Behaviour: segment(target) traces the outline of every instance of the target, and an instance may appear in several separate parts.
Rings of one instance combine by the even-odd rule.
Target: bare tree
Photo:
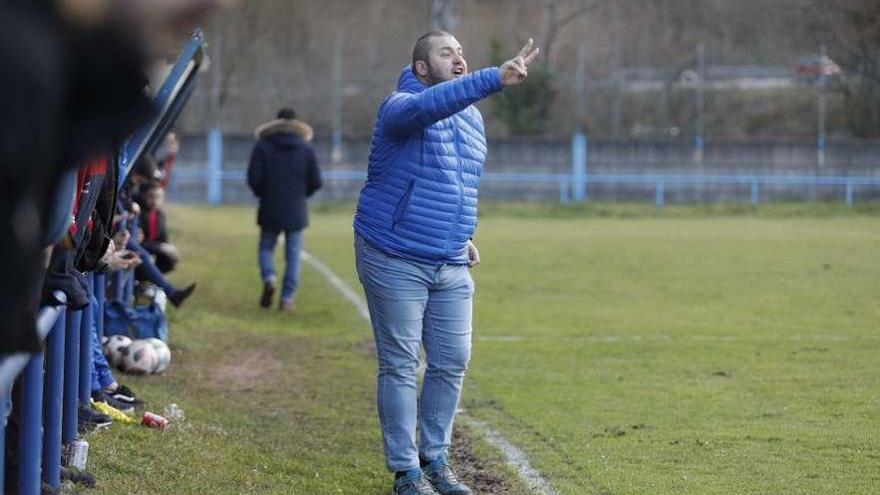
[[[430,0],[430,16],[431,14],[430,25],[432,30],[441,30],[449,32],[455,32],[459,23],[456,0]]]

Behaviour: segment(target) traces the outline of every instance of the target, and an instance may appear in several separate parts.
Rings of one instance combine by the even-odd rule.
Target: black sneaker
[[[264,282],[263,289],[259,303],[261,307],[266,308],[271,307],[273,297],[276,289],[273,282],[268,281]]]
[[[196,283],[193,283],[186,287],[186,288],[174,291],[173,293],[167,296],[169,301],[176,307],[180,307],[186,299],[190,297],[194,291],[196,287]]]
[[[422,466],[425,476],[440,495],[471,495],[472,491],[465,484],[460,481],[448,462],[444,455]]]
[[[407,474],[395,480],[392,495],[439,495],[430,482],[420,470],[416,469],[408,472]]]
[[[92,391],[92,399],[96,402],[103,402],[124,413],[133,413],[135,408],[132,403],[122,401],[114,398],[102,390]]]
[[[61,493],[59,489],[54,488],[49,484],[44,481],[41,481],[40,486],[40,495],[58,495]]]
[[[68,468],[62,467],[61,470],[60,477],[62,481],[70,481],[75,484],[90,488],[95,487],[96,485],[96,479],[94,475],[87,471],[74,468]]]
[[[112,418],[93,409],[91,407],[80,402],[78,405],[78,420],[92,429],[109,426],[112,422]]]
[[[138,399],[132,390],[123,384],[118,384],[117,388],[112,391],[105,389],[104,391],[112,398],[125,403],[136,405],[142,404],[142,400]]]

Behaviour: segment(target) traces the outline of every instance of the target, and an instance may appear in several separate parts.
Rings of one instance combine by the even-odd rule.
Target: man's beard
[[[452,78],[446,78],[441,73],[435,72],[435,68],[429,63],[427,63],[428,73],[426,78],[430,87],[431,86],[450,80]]]

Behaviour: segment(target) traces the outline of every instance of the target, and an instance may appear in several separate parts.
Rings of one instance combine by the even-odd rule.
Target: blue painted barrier
[[[67,345],[65,346],[64,367],[63,413],[62,422],[62,444],[68,444],[76,438],[77,433],[79,378],[79,354],[80,328],[82,320],[81,311],[68,311],[66,324],[67,334]]]
[[[557,183],[560,188],[559,198],[561,203],[578,200],[562,192],[562,188],[567,188],[577,194],[579,189],[575,184],[580,180],[584,189],[584,198],[587,197],[586,188],[588,184],[601,184],[615,186],[638,186],[653,187],[655,194],[655,204],[657,199],[657,192],[662,182],[664,191],[673,186],[687,186],[696,187],[712,185],[750,186],[749,202],[756,205],[760,199],[759,190],[769,186],[798,188],[821,187],[845,187],[844,201],[849,208],[855,203],[855,194],[858,188],[880,188],[880,177],[813,176],[751,175],[698,175],[676,174],[583,174],[512,172],[488,172],[483,174],[481,181],[488,184],[495,183]],[[325,180],[350,181],[364,182],[368,174],[363,170],[330,169],[322,171],[322,176]],[[175,177],[179,180],[194,180],[208,182],[210,174],[205,170],[175,169]],[[224,170],[219,174],[223,182],[245,183],[246,178],[246,170]]]
[[[97,303],[97,307],[95,309],[95,314],[99,316],[95,318],[95,322],[99,343],[104,334],[103,328],[104,324],[104,317],[103,319],[106,293],[106,278],[104,274],[95,273],[93,276],[93,281],[92,285]]]
[[[40,495],[42,436],[43,369],[44,359],[43,353],[35,353],[31,357],[22,375],[22,389],[29,392],[22,394],[20,425],[19,460],[20,465],[18,484],[20,495]]]
[[[60,485],[60,468],[62,437],[61,425],[63,410],[62,404],[63,392],[63,381],[66,328],[66,320],[65,313],[61,311],[46,342],[46,381],[44,395],[43,467],[43,479],[51,486],[57,489]]]
[[[85,405],[90,405],[92,368],[93,364],[92,355],[92,327],[94,315],[94,309],[91,304],[81,311],[80,340],[78,344],[79,352],[79,362],[78,393],[79,401]]]

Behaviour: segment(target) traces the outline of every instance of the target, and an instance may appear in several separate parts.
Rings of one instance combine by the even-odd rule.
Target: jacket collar
[[[427,86],[418,79],[413,73],[409,64],[403,68],[400,76],[398,80],[397,90],[402,92],[413,93],[419,93],[427,89]]]
[[[313,128],[306,123],[297,119],[289,120],[279,119],[275,119],[259,125],[255,130],[254,135],[256,139],[266,138],[279,133],[291,133],[300,137],[306,142],[310,142],[313,137]]]

